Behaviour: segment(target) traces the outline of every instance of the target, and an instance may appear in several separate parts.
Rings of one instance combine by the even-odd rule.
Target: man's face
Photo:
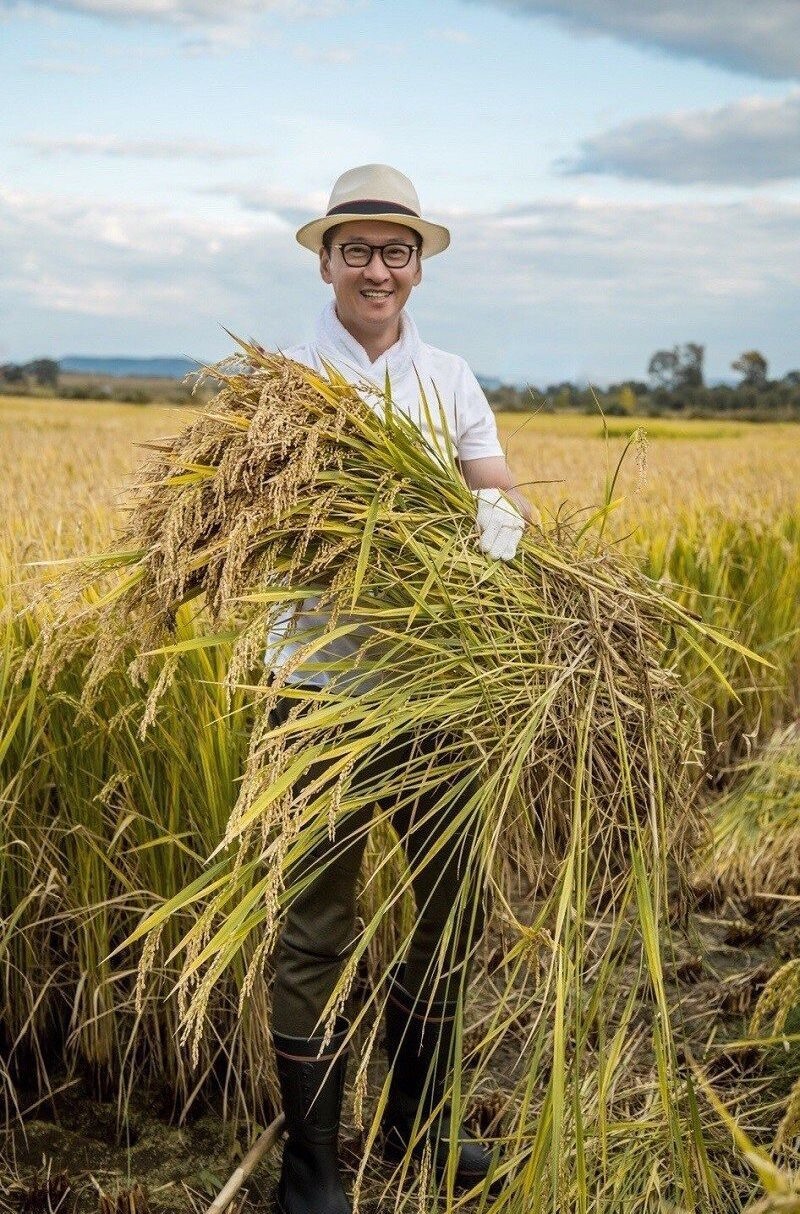
[[[406,267],[390,269],[385,266],[380,254],[376,251],[368,265],[360,268],[347,267],[338,244],[351,241],[361,241],[374,245],[382,245],[398,241],[407,244],[416,244],[420,240],[418,234],[404,225],[385,221],[365,220],[342,223],[334,232],[330,257],[323,247],[320,254],[320,270],[323,280],[333,286],[338,317],[347,328],[381,333],[396,321],[414,286],[421,282],[422,272],[419,255],[415,251]]]

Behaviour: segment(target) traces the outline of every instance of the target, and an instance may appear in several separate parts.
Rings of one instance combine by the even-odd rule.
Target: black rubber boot
[[[421,995],[417,1000],[402,986],[403,970],[401,965],[393,973],[386,1009],[386,1046],[392,1077],[382,1124],[384,1152],[391,1159],[398,1160],[443,1098],[455,1025],[456,1001],[429,1002]],[[455,1180],[459,1188],[471,1188],[486,1177],[492,1161],[491,1153],[462,1126],[455,1129],[459,1148]],[[431,1147],[433,1168],[440,1178],[447,1168],[450,1139],[454,1136],[449,1105],[445,1104],[426,1134]],[[426,1141],[422,1137],[412,1153],[418,1157],[423,1153]]]
[[[335,1035],[320,1056],[321,1038],[297,1038],[273,1032],[277,1067],[288,1136],[284,1146],[281,1173],[276,1197],[278,1210],[283,1214],[352,1214],[352,1208],[344,1190],[338,1170],[338,1136],[347,1061],[344,1045],[348,1022],[340,1018],[337,1022]]]

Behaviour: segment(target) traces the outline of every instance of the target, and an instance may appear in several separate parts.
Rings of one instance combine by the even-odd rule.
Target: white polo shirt
[[[388,368],[393,406],[409,415],[434,445],[441,447],[441,434],[430,433],[420,395],[420,380],[424,389],[435,430],[440,431],[441,423],[437,394],[454,449],[461,461],[503,455],[493,414],[483,390],[464,359],[422,342],[412,318],[404,309],[400,315],[400,340],[373,363],[364,349],[337,319],[334,299],[329,300],[319,316],[313,341],[283,350],[284,355],[325,375],[322,359],[335,366],[350,383],[358,386],[363,399],[375,409],[382,408],[384,382]],[[296,609],[292,604],[279,617],[268,636],[265,660],[277,667],[302,645],[304,628],[318,628],[328,617],[313,610],[316,599],[305,599],[293,638],[276,648],[285,634]],[[362,624],[358,631],[328,644],[315,655],[314,661],[354,657],[370,626]],[[331,681],[326,672],[304,670],[301,665],[287,681],[322,687]],[[349,681],[346,673],[336,679],[340,686]],[[362,389],[365,381],[374,386],[374,391]],[[338,623],[348,622],[341,615]]]

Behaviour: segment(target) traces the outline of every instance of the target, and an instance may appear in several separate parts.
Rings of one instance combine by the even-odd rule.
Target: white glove
[[[477,503],[477,523],[479,531],[478,545],[482,551],[494,559],[511,560],[515,555],[519,541],[526,524],[523,517],[498,488],[484,488],[472,491]]]

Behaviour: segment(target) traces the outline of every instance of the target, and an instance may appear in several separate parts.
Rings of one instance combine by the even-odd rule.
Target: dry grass
[[[713,846],[698,868],[697,883],[712,888],[721,896],[748,899],[769,894],[782,898],[800,898],[800,724],[793,724],[775,734],[756,758],[741,765],[731,789],[714,807]]]

